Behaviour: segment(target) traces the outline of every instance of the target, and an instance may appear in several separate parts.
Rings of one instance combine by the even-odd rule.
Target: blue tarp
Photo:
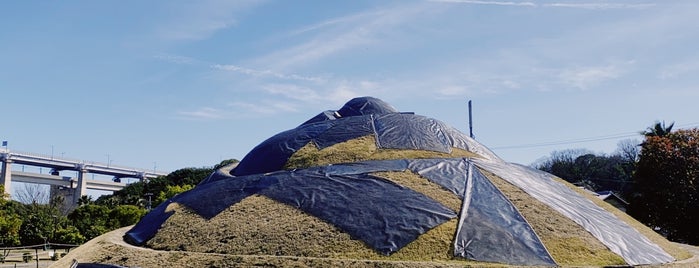
[[[278,134],[263,142],[246,155],[236,168],[229,172],[222,170],[216,171],[192,190],[174,197],[154,209],[125,235],[128,242],[140,245],[150,240],[171,214],[164,211],[167,205],[174,202],[184,205],[205,218],[210,219],[232,205],[256,193],[288,205],[328,222],[383,254],[392,254],[428,230],[458,216],[459,223],[454,240],[454,255],[478,261],[497,262],[518,265],[556,265],[530,226],[505,196],[470,163],[495,174],[527,192],[537,199],[577,222],[630,264],[652,264],[672,261],[672,257],[635,230],[565,186],[552,180],[551,175],[502,161],[488,149],[454,128],[434,119],[407,113],[398,113],[393,107],[378,99],[366,97],[353,99],[339,110],[322,112],[296,128]],[[336,164],[297,170],[281,170],[290,156],[310,142],[321,148],[367,135],[373,135],[379,148],[428,150],[449,153],[454,147],[467,150],[479,156],[472,159],[404,159]],[[462,211],[454,211],[425,195],[372,174],[376,172],[409,170],[442,187],[463,201]]]
[[[457,247],[454,254],[475,260],[519,264],[553,265],[550,257],[539,240],[520,215],[495,187],[484,182],[482,175],[474,180],[470,193],[466,191],[469,173],[473,171],[468,159],[456,158],[452,159],[412,159],[369,161],[324,166],[292,171],[280,171],[271,173],[237,177],[221,173],[214,173],[209,179],[192,190],[174,197],[170,202],[176,202],[189,208],[205,218],[210,219],[232,205],[253,194],[259,194],[291,206],[323,220],[335,226],[383,254],[392,254],[427,231],[457,216],[457,212],[420,193],[382,178],[370,174],[375,172],[388,171],[399,172],[409,170],[439,185],[460,199],[469,200],[468,217],[461,217],[460,224],[461,228],[456,235],[457,244],[470,244],[470,247]],[[143,244],[157,232],[152,226],[160,226],[171,215],[164,213],[165,204],[157,208],[126,234],[134,244]],[[504,207],[493,210],[492,205]]]
[[[259,174],[281,170],[291,156],[311,141],[320,149],[363,136],[372,135],[376,138],[378,148],[424,150],[450,153],[453,147],[472,151],[488,159],[497,158],[492,152],[455,129],[435,119],[409,113],[397,113],[392,107],[384,105],[375,99],[358,98],[353,100],[339,111],[344,113],[343,117],[336,118],[328,111],[317,116],[296,128],[278,134],[266,140],[254,148],[243,158],[238,166],[232,171],[232,175],[239,176]],[[376,112],[368,115],[367,112]]]

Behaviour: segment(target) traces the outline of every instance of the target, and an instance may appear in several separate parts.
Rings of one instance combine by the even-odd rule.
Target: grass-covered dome
[[[355,264],[359,261],[385,262],[406,261],[452,265],[499,263],[509,265],[565,266],[661,264],[688,258],[689,254],[615,208],[549,174],[523,166],[504,162],[484,146],[440,121],[411,113],[401,113],[378,98],[365,97],[353,99],[340,109],[323,112],[293,129],[277,134],[258,145],[236,166],[217,171],[192,190],[174,197],[153,210],[125,235],[125,239],[135,245],[165,251],[212,253],[236,256],[263,256],[274,259],[278,264],[319,263],[337,265]],[[250,264],[247,258],[240,257],[239,262]]]

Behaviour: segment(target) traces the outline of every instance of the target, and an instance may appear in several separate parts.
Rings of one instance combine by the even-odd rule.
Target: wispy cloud
[[[695,59],[693,60],[685,61],[674,63],[661,67],[658,77],[664,80],[672,79],[687,75],[695,75],[699,70],[699,62]]]
[[[512,6],[528,6],[533,7],[538,5],[532,2],[523,2],[501,1],[488,1],[468,0],[429,0],[433,2],[454,3],[466,4],[487,5]]]
[[[558,76],[562,84],[570,86],[578,89],[585,90],[604,82],[618,78],[622,75],[627,72],[629,67],[634,63],[632,62],[627,62],[625,63],[612,63],[605,65],[568,68],[561,70]]]
[[[494,1],[472,0],[430,0],[431,2],[454,3],[460,4],[483,5],[508,6],[535,7],[569,8],[584,9],[606,10],[609,9],[641,9],[656,6],[652,3],[602,3],[596,2],[574,3],[569,2],[551,3],[541,3],[522,1],[523,2],[507,1]]]
[[[394,31],[396,27],[400,27],[414,19],[415,14],[425,12],[424,5],[419,4],[392,6],[331,19],[295,30],[285,34],[286,36],[304,33],[308,35],[303,41],[251,60],[251,64],[257,66],[269,66],[279,70],[291,69],[304,67],[310,64],[317,63],[326,58],[345,52],[350,52],[361,48],[370,47],[377,48],[391,41],[390,37]]]
[[[215,64],[210,66],[211,68],[219,70],[235,72],[251,76],[258,77],[270,77],[289,80],[296,80],[318,82],[323,81],[323,78],[319,77],[305,76],[294,74],[287,74],[270,70],[259,70],[228,64]]]
[[[620,3],[551,3],[549,4],[544,4],[541,6],[548,7],[570,8],[585,9],[601,10],[616,9],[642,9],[652,7],[657,4],[651,3],[640,3],[636,4]]]
[[[155,59],[167,62],[178,64],[191,64],[199,62],[199,61],[193,58],[184,56],[169,54],[159,54],[154,56]]]
[[[225,112],[219,109],[208,107],[204,107],[191,111],[179,111],[177,114],[177,118],[181,119],[190,120],[212,120],[221,119],[226,117]]]
[[[180,41],[191,41],[205,39],[217,32],[237,24],[237,20],[236,16],[262,2],[255,0],[232,1],[218,0],[206,0],[208,1],[184,2],[176,2],[164,9],[163,17],[161,23],[155,28],[155,35],[165,40]]]

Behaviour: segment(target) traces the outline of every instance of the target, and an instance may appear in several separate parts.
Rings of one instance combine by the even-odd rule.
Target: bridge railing
[[[100,168],[104,168],[135,171],[141,173],[157,175],[167,175],[168,172],[146,169],[137,168],[124,166],[111,164],[95,161],[88,161],[77,159],[62,157],[56,157],[55,155],[51,155],[35,153],[19,151],[11,151],[4,148],[0,148],[0,152],[4,153],[8,153],[12,157],[20,157],[36,159],[38,160],[53,161],[71,164],[81,164],[95,167]]]

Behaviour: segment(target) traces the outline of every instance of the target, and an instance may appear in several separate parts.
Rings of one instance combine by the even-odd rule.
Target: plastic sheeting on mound
[[[363,136],[372,135],[376,138],[378,148],[393,149],[409,149],[435,151],[447,153],[451,153],[451,148],[459,148],[473,152],[487,159],[499,159],[488,149],[462,133],[438,120],[418,115],[407,113],[395,113],[393,109],[370,107],[377,102],[368,102],[360,108],[347,109],[351,111],[358,109],[362,112],[347,112],[352,115],[335,119],[331,119],[327,112],[315,117],[297,128],[280,133],[266,140],[251,150],[232,172],[233,175],[240,176],[270,172],[281,170],[291,155],[310,142],[314,142],[320,149]],[[378,112],[373,114],[363,114],[369,112]],[[358,99],[352,99],[351,103]]]
[[[509,264],[524,265],[544,265],[555,266],[555,262],[531,227],[513,205],[478,169],[470,168],[461,217],[457,231],[457,236],[454,243],[455,255],[470,259],[494,262],[505,262]]]
[[[657,245],[649,240],[635,229],[619,219],[611,213],[603,209],[571,189],[553,179],[553,175],[534,169],[520,165],[501,162],[485,161],[475,159],[474,163],[478,166],[493,173],[520,188],[535,198],[576,222],[598,239],[613,252],[621,256],[629,265],[655,264],[671,262],[675,259]]]
[[[420,193],[382,178],[370,174],[376,172],[409,170],[439,185],[467,203],[460,219],[455,241],[455,255],[478,261],[498,262],[520,265],[556,265],[532,229],[507,199],[464,158],[450,159],[414,159],[370,161],[325,166],[293,171],[281,171],[267,174],[236,177],[221,173],[214,173],[208,181],[199,185],[193,190],[180,194],[167,202],[176,202],[189,208],[205,218],[212,218],[227,208],[253,194],[263,195],[296,208],[330,223],[383,254],[390,254],[399,250],[422,234],[452,218],[458,214],[438,202]],[[164,212],[165,204],[155,209],[125,235],[135,244],[143,244],[155,235],[154,226],[161,226],[170,215]]]

